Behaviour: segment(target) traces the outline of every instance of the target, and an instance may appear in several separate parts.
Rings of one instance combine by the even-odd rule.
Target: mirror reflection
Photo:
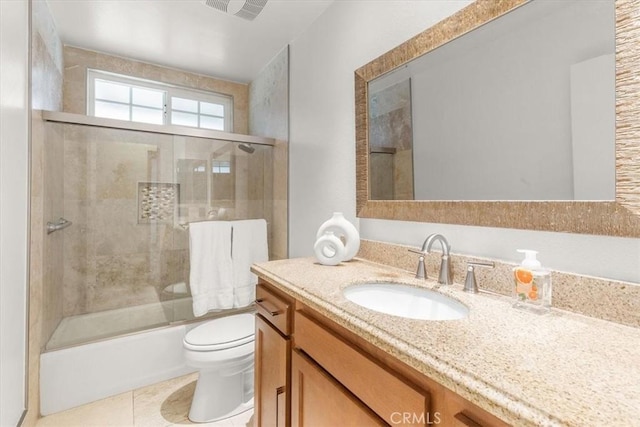
[[[535,0],[369,83],[369,199],[377,200],[615,200],[615,8],[612,0],[574,1],[549,1]]]

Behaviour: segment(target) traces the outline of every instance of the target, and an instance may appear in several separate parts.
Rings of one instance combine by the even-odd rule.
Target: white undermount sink
[[[412,319],[431,320],[453,320],[465,318],[469,313],[468,307],[456,300],[446,296],[438,292],[407,285],[387,282],[383,283],[366,283],[350,285],[343,290],[344,296],[352,302],[371,310],[383,313]]]

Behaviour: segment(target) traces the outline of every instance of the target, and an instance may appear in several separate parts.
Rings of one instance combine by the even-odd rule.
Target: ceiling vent
[[[251,21],[255,19],[262,11],[268,0],[205,0],[204,3],[208,6],[226,13]]]

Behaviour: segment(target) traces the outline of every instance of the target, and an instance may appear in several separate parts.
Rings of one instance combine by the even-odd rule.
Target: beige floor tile
[[[128,392],[88,404],[65,411],[47,416],[38,420],[36,427],[105,427],[109,426],[118,427],[128,427],[134,425],[133,414],[133,396],[132,392]]]
[[[116,396],[46,417],[39,420],[36,427],[164,427],[196,426],[201,427],[253,427],[253,411],[249,411],[226,420],[210,423],[193,423],[188,420],[188,414],[198,374],[194,373],[142,388]]]
[[[242,414],[237,415],[237,416],[232,418],[233,423],[235,427],[254,427],[253,409]]]
[[[156,384],[146,387],[138,389],[133,392],[134,410],[134,421],[136,427],[160,427],[172,425],[189,425],[188,414],[197,378],[197,373],[194,373]]]
[[[204,423],[192,424],[193,426],[212,427],[236,427],[236,426],[231,419],[226,419],[228,420],[224,420],[211,423]]]
[[[253,427],[252,414],[253,416],[253,409],[242,414],[220,421],[210,423],[198,424],[193,424],[194,426],[196,425],[204,427]],[[250,419],[252,421],[248,424]]]

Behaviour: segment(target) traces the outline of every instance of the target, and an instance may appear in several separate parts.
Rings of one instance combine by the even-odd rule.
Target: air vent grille
[[[235,15],[241,18],[248,20],[253,20],[260,14],[267,2],[267,0],[247,0],[240,11],[238,11]]]
[[[224,12],[227,12],[228,7],[230,0],[206,0],[205,3],[208,6]]]
[[[262,11],[268,0],[245,0],[243,6],[233,15],[250,21],[255,19]],[[231,0],[205,0],[204,3],[208,6],[226,13],[229,13],[229,4]]]

